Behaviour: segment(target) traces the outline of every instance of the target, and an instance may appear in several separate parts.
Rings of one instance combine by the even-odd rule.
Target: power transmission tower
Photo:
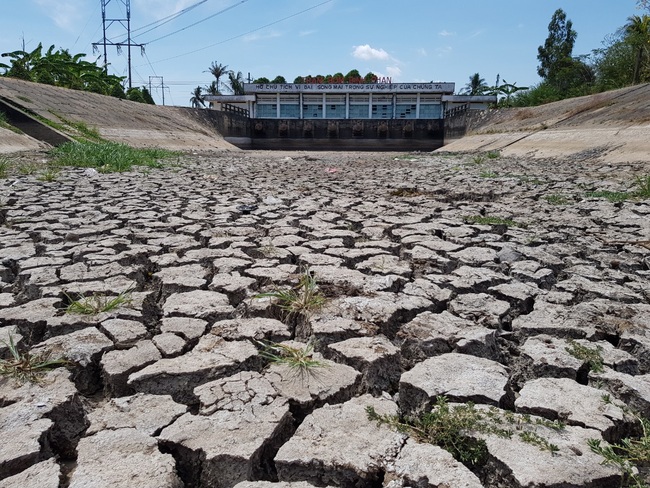
[[[121,52],[122,47],[127,47],[128,57],[128,87],[132,89],[131,52],[131,47],[140,47],[143,52],[145,44],[132,43],[131,34],[131,4],[130,0],[100,0],[102,12],[102,20],[103,36],[100,41],[92,44],[93,50],[97,50],[99,46],[103,46],[104,66],[106,73],[108,68],[107,46],[116,46],[118,54]],[[126,39],[121,42],[114,42],[107,37],[107,32],[114,24],[123,27],[126,31]],[[126,18],[122,17],[111,18],[107,16],[107,8],[113,1],[116,12],[120,4],[124,6],[126,13]]]
[[[163,76],[149,76],[149,92],[152,93],[152,87],[157,89],[161,87],[162,95],[162,104],[164,107],[165,103],[165,94],[164,90],[169,87],[164,84],[164,81]],[[152,80],[159,80],[161,81],[157,84],[153,84],[152,86]]]

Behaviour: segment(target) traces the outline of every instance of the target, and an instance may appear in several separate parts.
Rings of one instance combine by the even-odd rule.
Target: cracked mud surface
[[[650,173],[648,163],[608,164],[591,162],[588,155],[561,160],[477,159],[473,155],[341,153],[206,153],[185,156],[162,169],[90,176],[77,169],[64,170],[53,183],[15,173],[0,183],[0,340],[14,339],[23,349],[69,359],[70,365],[50,372],[37,384],[17,385],[13,379],[0,379],[0,428],[6,440],[0,448],[0,486],[87,487],[95,486],[208,487],[323,486],[604,487],[618,486],[621,474],[588,449],[587,439],[600,438],[616,443],[636,428],[622,404],[650,416],[650,202],[637,198],[615,203],[592,195],[594,191],[622,192],[634,188],[634,177]],[[563,431],[526,426],[559,448],[552,454],[516,436],[506,439],[484,433],[488,460],[470,470],[437,446],[422,444],[367,419],[368,405],[383,414],[414,414],[435,404],[440,395],[451,401],[565,422]],[[270,299],[255,298],[261,293],[295,286],[305,269],[310,269],[327,301],[308,317],[282,318]],[[322,366],[302,375],[259,356],[260,340],[313,346]],[[93,295],[114,297],[128,290],[129,304],[94,315],[65,314],[69,301]],[[599,353],[602,371],[572,353],[579,346]],[[27,153],[14,156],[40,162],[43,154]]]

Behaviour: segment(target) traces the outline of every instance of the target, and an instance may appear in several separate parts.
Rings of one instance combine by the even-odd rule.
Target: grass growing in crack
[[[7,177],[9,172],[10,164],[8,159],[3,157],[0,157],[0,179],[3,179]]]
[[[500,411],[493,407],[486,409],[476,409],[473,403],[450,406],[446,398],[440,396],[431,411],[423,413],[416,417],[407,417],[403,419],[396,415],[380,415],[371,406],[365,408],[369,420],[392,427],[412,437],[419,442],[425,442],[437,445],[451,453],[454,458],[468,466],[483,465],[487,457],[487,445],[483,439],[477,438],[474,434],[490,434],[505,438],[511,438],[515,431],[519,430],[519,439],[551,453],[557,452],[559,448],[538,434],[533,432],[522,430],[526,426],[540,425],[557,431],[565,428],[561,423],[548,421],[533,422],[529,416],[516,416],[512,412]]]
[[[96,315],[100,313],[113,311],[121,306],[132,304],[131,292],[133,291],[129,289],[121,293],[115,297],[108,297],[103,295],[95,294],[75,300],[66,295],[70,302],[66,309],[66,313],[70,314],[91,315]]]
[[[487,216],[475,215],[473,216],[464,216],[463,219],[466,223],[470,224],[487,225],[504,225],[508,227],[515,227],[526,228],[527,225],[513,220],[500,217],[496,216]]]
[[[167,150],[151,148],[138,149],[122,144],[111,142],[72,142],[61,145],[52,151],[56,165],[88,168],[92,167],[103,173],[120,172],[131,170],[133,166],[143,166],[151,168],[162,168],[161,160],[177,156],[177,153]]]
[[[617,192],[611,191],[604,190],[598,191],[588,192],[584,195],[589,198],[603,198],[613,203],[622,202],[634,196],[634,195],[628,192]]]
[[[643,198],[650,198],[650,175],[646,175],[641,177],[640,176],[636,177],[635,183],[637,187],[637,191],[635,192],[635,196]]]
[[[310,373],[313,369],[323,367],[324,363],[313,358],[314,347],[312,343],[307,344],[301,348],[273,342],[258,342],[263,347],[259,355],[272,363],[286,365],[293,371],[301,376]]]
[[[565,205],[569,204],[569,200],[563,195],[559,194],[549,194],[544,197],[547,202],[552,205]]]
[[[390,191],[389,194],[390,196],[403,197],[407,198],[410,197],[415,197],[425,195],[428,193],[417,188],[398,188]]]
[[[293,315],[297,314],[304,315],[308,315],[312,312],[321,308],[325,302],[325,298],[320,291],[316,279],[307,267],[302,273],[298,283],[295,287],[287,289],[280,289],[256,295],[255,298],[269,298],[273,299],[280,309],[289,315]]]
[[[490,150],[486,155],[487,158],[490,159],[496,159],[500,158],[501,155],[499,151],[495,150]]]
[[[48,354],[38,355],[32,355],[28,352],[21,352],[16,345],[12,335],[9,334],[9,342],[2,342],[8,348],[10,355],[10,359],[0,359],[0,376],[13,378],[21,382],[38,382],[41,376],[48,371],[69,363],[64,359],[51,359]]]
[[[498,174],[495,172],[487,170],[488,171],[482,171],[479,175],[479,177],[484,178],[498,178]]]
[[[612,444],[603,445],[601,439],[589,439],[588,444],[592,452],[600,455],[604,458],[603,464],[611,465],[617,467],[621,472],[623,476],[623,482],[621,486],[639,488],[647,488],[648,486],[641,477],[636,466],[648,466],[650,463],[650,421],[644,417],[637,416],[642,428],[642,432],[640,438],[625,438],[618,444],[610,445]]]
[[[598,346],[591,348],[578,343],[573,340],[568,340],[570,346],[564,349],[572,356],[587,363],[592,371],[597,373],[604,371],[602,352],[602,347]]]
[[[37,179],[41,181],[49,182],[53,182],[57,180],[59,176],[60,172],[59,169],[53,167],[49,167],[40,173]]]

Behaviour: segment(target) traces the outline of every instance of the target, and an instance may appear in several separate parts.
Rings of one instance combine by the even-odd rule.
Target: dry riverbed
[[[634,412],[650,418],[650,199],[634,197],[636,178],[650,174],[650,163],[609,164],[593,162],[589,153],[553,160],[528,160],[489,155],[358,153],[274,153],[224,152],[186,155],[162,168],[107,175],[73,168],[49,175],[44,152],[9,155],[12,166],[0,184],[0,340],[0,353],[7,359],[10,339],[31,353],[69,361],[32,383],[0,378],[0,487],[167,487],[272,488],[321,486],[362,487],[615,487],[622,473],[589,448],[590,438],[613,443],[639,432]],[[471,415],[483,421],[458,435],[483,449],[479,462],[459,462],[447,451],[368,418],[369,407],[385,420],[448,407],[452,413],[473,404]],[[287,316],[268,295],[293,288],[299,296],[311,276],[319,300]],[[270,360],[268,346],[280,345],[313,354],[303,369]],[[90,314],[65,312],[72,302],[104,305],[119,296],[108,310]],[[19,171],[18,163],[34,170]]]

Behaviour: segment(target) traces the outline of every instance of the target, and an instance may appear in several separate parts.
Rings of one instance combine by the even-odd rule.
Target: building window
[[[280,118],[300,118],[300,97],[297,95],[280,95]]]
[[[326,116],[328,119],[333,118],[337,118],[344,119],[346,116],[346,95],[334,95],[326,94]]]
[[[303,95],[303,118],[307,119],[310,118],[323,118],[323,99],[322,95]]]
[[[350,95],[350,100],[349,115],[350,119],[367,119],[369,116],[369,102],[370,100],[369,95]]]
[[[420,99],[420,119],[438,119],[443,117],[442,110],[441,98],[439,95],[425,94],[421,94]]]
[[[256,116],[259,118],[278,118],[277,109],[277,99],[276,95],[258,95],[257,99],[256,110]]]

